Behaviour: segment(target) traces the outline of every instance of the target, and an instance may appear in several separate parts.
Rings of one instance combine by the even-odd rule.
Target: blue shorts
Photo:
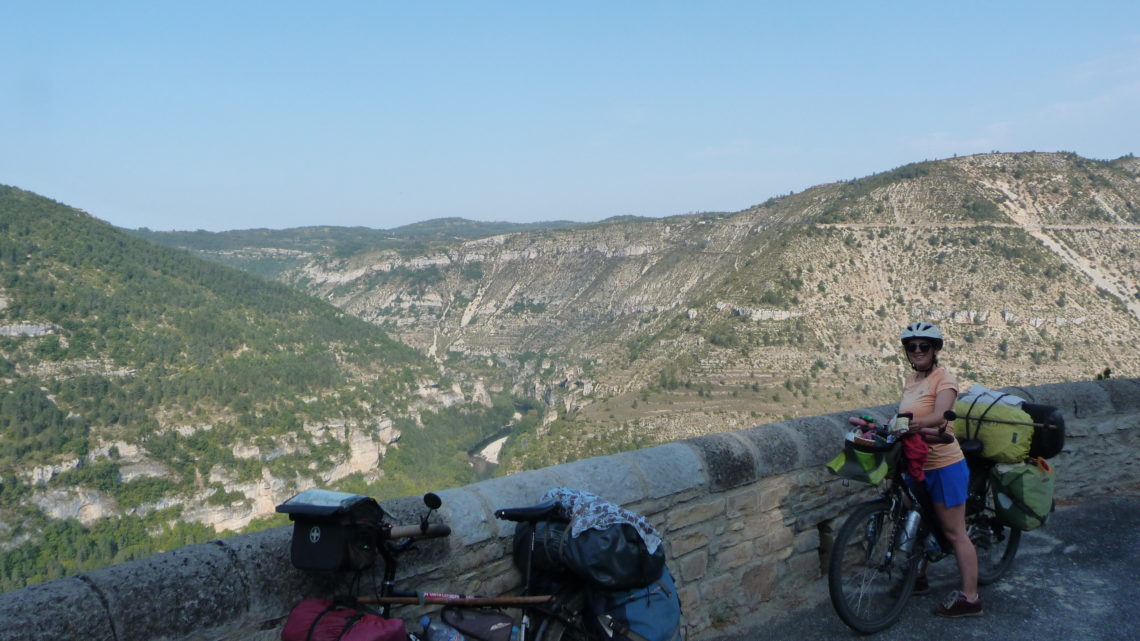
[[[934,502],[940,503],[949,508],[965,503],[968,493],[969,471],[966,461],[964,459],[944,467],[932,470],[925,470],[925,484]],[[913,482],[912,478],[907,475],[907,482]]]

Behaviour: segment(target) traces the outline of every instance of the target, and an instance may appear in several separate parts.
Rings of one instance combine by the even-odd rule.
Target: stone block
[[[117,634],[112,624],[111,614],[97,591],[86,581],[79,577],[68,577],[35,585],[0,595],[0,641],[27,641],[33,639],[82,639],[86,641],[115,641],[123,637]]]
[[[797,444],[800,450],[800,467],[822,466],[834,457],[841,449],[844,437],[850,426],[846,421],[846,414],[842,417],[837,414],[827,416],[807,417],[795,420],[796,428],[794,434],[797,438]]]
[[[766,477],[760,482],[761,491],[761,495],[759,508],[761,512],[768,512],[776,509],[781,506],[793,487],[793,483],[791,478],[785,475]]]
[[[623,461],[637,470],[645,483],[645,493],[649,498],[658,499],[705,487],[708,477],[707,469],[702,459],[692,448],[679,443],[671,443],[650,448],[617,454],[613,458]]]
[[[716,433],[689,439],[682,442],[697,451],[703,460],[707,473],[710,492],[719,492],[751,483],[757,479],[757,471],[756,456],[747,443],[734,433]]]
[[[613,456],[586,459],[564,464],[551,469],[558,477],[564,486],[582,490],[593,493],[608,501],[624,506],[645,498],[647,490],[638,470],[626,459]]]
[[[557,467],[538,470],[528,471],[479,482],[467,488],[479,498],[487,512],[493,515],[494,509],[525,506],[536,504],[548,490],[558,487],[566,486],[561,477],[556,474]],[[491,517],[491,525],[498,537],[512,537],[516,525],[512,522],[499,520]]]
[[[797,446],[793,427],[786,422],[759,426],[738,432],[742,437],[752,443],[758,457],[757,471],[760,476],[781,474],[794,469],[801,464],[800,450]]]
[[[770,530],[753,541],[755,553],[758,557],[774,557],[783,558],[791,553],[794,540],[792,530],[784,526]]]
[[[670,511],[666,522],[668,531],[672,531],[698,523],[701,523],[715,519],[724,520],[724,514],[725,502],[723,498],[716,497],[711,500],[700,501],[678,505]]]
[[[442,505],[438,513],[440,521],[447,524],[453,529],[449,538],[456,544],[463,547],[475,545],[489,540],[499,535],[499,526],[490,509],[469,487],[444,490],[438,493],[442,501]]]
[[[263,621],[286,615],[297,602],[314,593],[323,593],[338,588],[339,582],[331,574],[306,572],[293,567],[291,559],[292,525],[233,537],[213,542],[232,557],[244,585],[248,586],[249,607],[243,618],[248,622]]]
[[[792,588],[805,585],[821,577],[821,563],[819,555],[814,552],[804,552],[806,553],[794,554],[785,561],[786,571],[780,579],[782,588]]]
[[[793,550],[798,553],[813,550],[818,550],[820,543],[820,532],[819,528],[810,528],[795,535],[793,545]]]
[[[727,574],[706,580],[701,583],[701,597],[707,602],[725,602],[736,603],[738,594],[738,580],[734,574]]]
[[[1067,420],[1073,418],[1082,418],[1109,413],[1113,411],[1111,398],[1106,388],[1098,381],[1085,381],[1062,384],[1046,385],[1002,389],[1024,398],[1034,403],[1057,406]]]
[[[701,598],[699,585],[696,584],[692,585],[686,585],[678,587],[678,596],[681,604],[682,610],[685,614],[686,623],[690,618],[690,613],[696,614],[702,611],[701,604]]]
[[[708,545],[710,538],[709,534],[703,531],[697,530],[683,535],[671,537],[669,545],[672,553],[674,557],[679,558],[697,549],[704,548]]]
[[[746,570],[741,577],[740,586],[747,600],[758,602],[771,600],[778,575],[777,565],[773,563],[766,563]]]
[[[1105,390],[1109,397],[1113,412],[1122,414],[1140,412],[1140,378],[1133,378],[1129,379],[1110,379],[1099,382]]]
[[[754,548],[752,542],[746,541],[736,545],[719,550],[715,553],[715,566],[718,572],[726,572],[751,562],[754,557]]]
[[[680,573],[680,578],[686,583],[696,582],[704,577],[708,564],[708,555],[705,550],[699,549],[680,559],[677,563]]]
[[[226,630],[242,620],[250,605],[249,589],[230,554],[219,546],[207,543],[189,546],[135,561],[93,571],[85,576],[105,600],[118,639],[188,638],[197,635],[202,638],[222,636]]]
[[[733,519],[754,514],[760,511],[761,499],[764,493],[762,482],[741,489],[729,495],[726,500],[725,514],[727,518]]]

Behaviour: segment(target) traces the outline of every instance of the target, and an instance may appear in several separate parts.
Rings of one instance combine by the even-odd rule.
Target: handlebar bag
[[[902,440],[897,440],[887,444],[871,446],[857,444],[851,440],[845,440],[844,450],[825,465],[834,474],[847,479],[873,484],[877,484],[894,471],[902,457]]]
[[[291,547],[291,562],[297,569],[317,571],[357,571],[373,566],[378,554],[376,538],[386,513],[373,498],[358,495],[310,488],[276,507],[276,511],[288,514],[294,525]]]
[[[400,618],[390,619],[325,599],[312,598],[303,600],[292,609],[283,628],[281,637],[283,641],[406,641],[408,637],[405,624]]]

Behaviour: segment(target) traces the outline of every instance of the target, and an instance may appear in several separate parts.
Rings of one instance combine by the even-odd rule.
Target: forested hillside
[[[218,535],[218,529],[245,527],[297,490],[315,485],[354,488],[389,497],[476,479],[465,450],[516,418],[518,404],[496,384],[494,371],[452,376],[374,326],[288,287],[132,237],[79,211],[13,187],[0,187],[0,448],[0,587],[8,588]]]

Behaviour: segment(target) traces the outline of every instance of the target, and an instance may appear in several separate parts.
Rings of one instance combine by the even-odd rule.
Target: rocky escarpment
[[[999,386],[1091,377],[1107,371],[1140,372],[1140,352],[1131,338],[1140,327],[1140,260],[1140,189],[1135,158],[1105,163],[1067,154],[988,154],[912,165],[854,181],[821,186],[736,213],[608,223],[580,229],[516,234],[459,242],[419,256],[377,251],[344,258],[319,257],[286,275],[290,282],[370,321],[388,327],[399,338],[444,360],[450,352],[490,357],[515,367],[519,389],[544,398],[559,417],[574,414],[601,429],[662,440],[857,402],[869,394],[875,401],[890,401],[905,370],[894,344],[897,326],[914,317],[946,323],[951,345],[944,358],[967,379]],[[696,412],[683,430],[683,412]]]

